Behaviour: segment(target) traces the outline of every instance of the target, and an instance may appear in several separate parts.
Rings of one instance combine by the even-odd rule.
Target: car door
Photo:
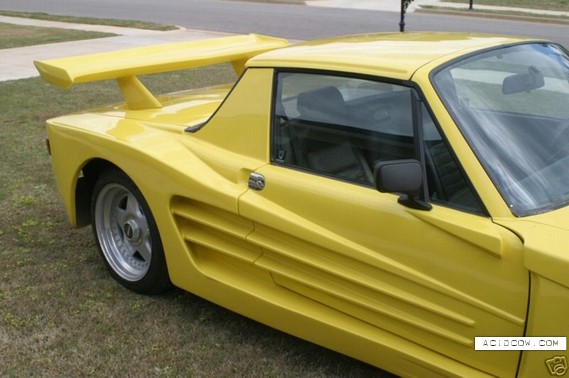
[[[255,221],[255,229],[247,239],[262,248],[262,255],[254,264],[270,272],[275,284],[350,317],[352,323],[343,327],[356,329],[362,321],[483,371],[498,375],[511,375],[517,368],[519,351],[484,352],[474,351],[474,337],[479,336],[523,336],[528,288],[528,272],[523,268],[520,239],[491,221],[437,129],[424,105],[414,106],[415,90],[402,84],[344,76],[306,72],[279,72],[277,77],[272,138],[272,163],[257,170],[252,176],[252,189],[241,197],[239,205],[241,215]],[[419,157],[425,168],[424,197],[429,200],[430,210],[413,208],[398,203],[398,195],[378,192],[373,185],[373,166],[382,161],[405,160]]]

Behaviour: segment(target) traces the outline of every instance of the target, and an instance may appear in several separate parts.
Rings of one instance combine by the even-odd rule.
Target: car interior
[[[301,92],[296,96],[282,100],[276,110],[275,145],[274,162],[326,176],[367,186],[374,186],[373,171],[376,164],[381,161],[409,159],[416,158],[409,90],[392,91],[360,97],[347,101],[339,88],[332,86],[325,86]],[[481,212],[481,206],[450,151],[437,130],[428,112],[424,111],[423,120],[425,132],[425,161],[430,199],[475,212]]]

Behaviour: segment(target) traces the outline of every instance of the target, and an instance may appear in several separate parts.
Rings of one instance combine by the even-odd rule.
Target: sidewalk
[[[116,38],[112,37],[34,46],[0,50],[0,81],[14,80],[38,76],[33,61],[124,49],[164,43],[208,39],[228,34],[199,30],[193,30],[181,28],[173,31],[157,31],[82,24],[76,24],[0,16],[0,23],[82,30],[97,31],[117,34]],[[310,6],[332,7],[400,12],[401,2],[397,0],[309,0],[305,3]],[[407,12],[412,12],[426,6],[430,9],[439,7],[463,10],[468,10],[468,4],[466,0],[462,3],[448,3],[438,0],[415,0],[409,6]],[[569,18],[569,12],[555,12],[542,10],[483,6],[475,3],[474,8],[478,10],[505,11],[514,11],[520,14],[550,16],[565,16]]]
[[[345,8],[400,12],[402,3],[398,0],[307,0],[306,4],[312,6],[328,7]],[[536,9],[512,7],[492,6],[476,4],[476,0],[474,2],[474,9],[481,11],[514,12],[522,14],[537,16],[560,16],[569,17],[569,12],[552,11]],[[469,6],[469,2],[465,0],[461,3],[456,3],[444,2],[444,0],[413,0],[408,7],[407,12],[411,13],[420,9],[428,7],[429,9],[436,8],[463,10],[468,10]]]
[[[514,12],[517,14],[531,16],[551,16],[558,17],[560,16],[569,18],[569,12],[547,10],[526,8],[482,5],[476,4],[476,0],[474,0],[473,10],[483,11],[506,12]],[[465,0],[464,3],[450,3],[438,0],[415,0],[414,3],[418,3],[421,7],[442,8],[450,8],[458,10],[463,10],[467,11],[469,7],[469,3]]]
[[[358,1],[350,0],[308,0],[304,2],[309,6],[339,8],[345,8],[369,10],[386,11],[400,11],[401,2],[397,0],[356,0]],[[417,6],[413,3],[408,7],[408,12],[412,12],[415,8]]]
[[[125,49],[165,43],[207,39],[227,35],[223,33],[198,30],[181,29],[170,31],[157,31],[116,27],[81,24],[66,23],[0,16],[0,23],[68,29],[95,31],[117,34],[117,36],[97,39],[92,39],[7,49],[0,49],[0,81],[14,80],[40,76],[33,63],[35,60],[42,60]]]
[[[398,0],[309,0],[305,1],[306,5],[322,7],[345,8],[382,11],[387,11],[400,12],[401,8],[401,2]],[[422,5],[432,5],[429,3],[438,3],[438,0],[415,0],[408,6],[407,12],[413,12]]]

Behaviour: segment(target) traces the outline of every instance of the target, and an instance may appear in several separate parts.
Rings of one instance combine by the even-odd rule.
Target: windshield
[[[515,215],[521,216],[543,212],[569,204],[569,57],[566,50],[556,44],[535,43],[510,46],[482,53],[454,63],[437,72],[432,79],[439,95],[443,100],[463,134]]]

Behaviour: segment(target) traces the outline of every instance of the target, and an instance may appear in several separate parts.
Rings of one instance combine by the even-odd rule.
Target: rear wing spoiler
[[[128,108],[135,110],[161,107],[160,103],[138,79],[137,75],[143,75],[176,71],[212,65],[222,63],[231,62],[238,76],[243,72],[246,62],[252,57],[263,52],[283,47],[289,44],[286,40],[272,37],[250,34],[195,41],[171,43],[89,55],[34,62],[43,79],[56,86],[67,89],[76,84],[105,80],[117,80]]]

